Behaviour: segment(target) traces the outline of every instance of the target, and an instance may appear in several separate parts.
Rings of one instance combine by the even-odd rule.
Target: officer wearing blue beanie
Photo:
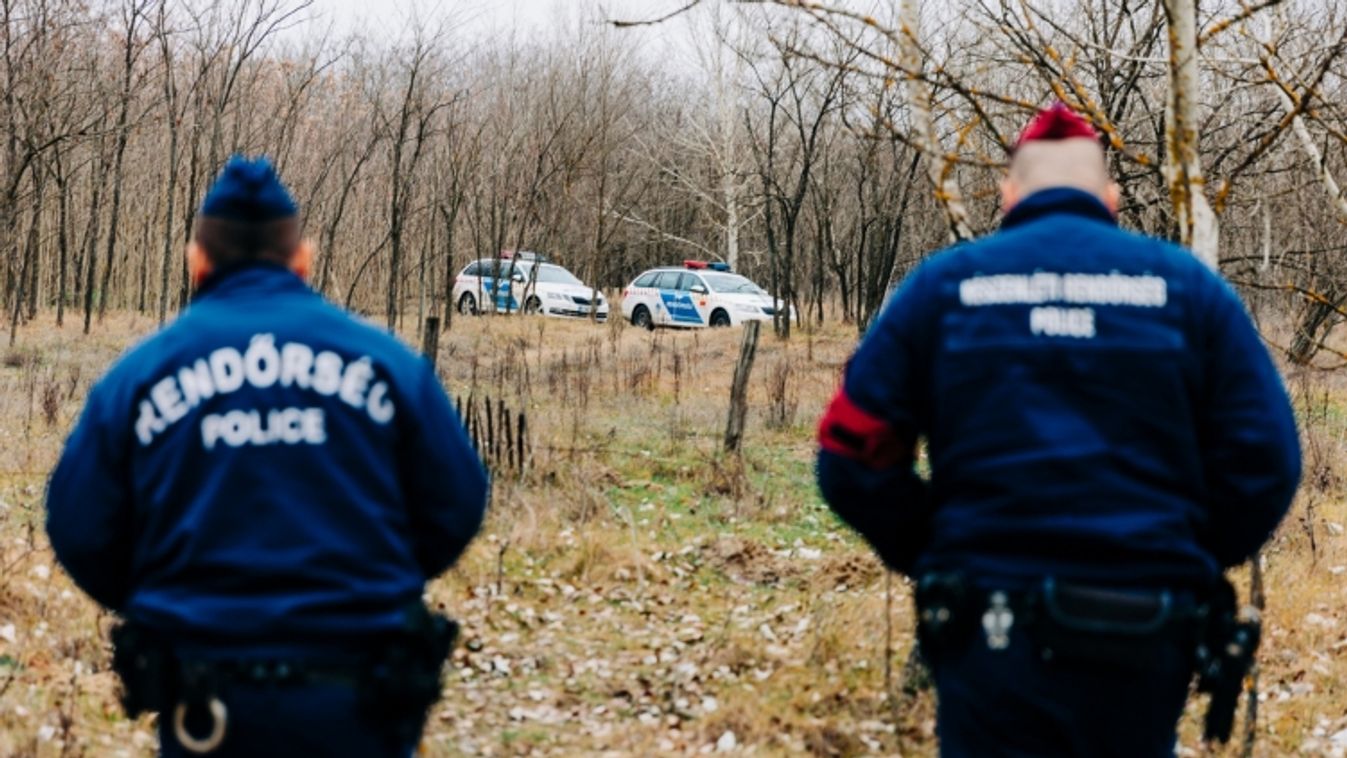
[[[425,583],[452,565],[481,526],[488,494],[487,476],[430,365],[391,336],[325,302],[305,284],[313,251],[299,236],[298,208],[268,161],[231,157],[202,203],[187,258],[197,294],[181,318],[122,357],[94,387],[49,484],[47,531],[58,559],[83,591],[124,619],[114,634],[114,668],[123,676],[127,712],[158,711],[163,756],[407,756],[416,747],[427,710],[440,695],[440,667],[448,653],[455,627],[421,603]]]
[[[1004,218],[999,233],[932,255],[908,276],[848,362],[842,386],[819,425],[818,483],[831,508],[865,537],[889,566],[914,578],[920,646],[931,666],[938,698],[937,730],[943,756],[1174,756],[1176,729],[1194,674],[1210,699],[1205,737],[1225,740],[1259,633],[1255,620],[1240,617],[1222,570],[1252,557],[1287,512],[1299,479],[1300,455],[1295,419],[1280,378],[1236,293],[1187,250],[1117,228],[1118,187],[1109,180],[1100,139],[1089,124],[1060,104],[1038,115],[1022,134],[1002,188]],[[930,478],[915,470],[917,440],[925,439]]]

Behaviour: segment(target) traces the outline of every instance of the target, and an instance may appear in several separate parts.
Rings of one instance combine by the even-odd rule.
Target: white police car
[[[500,259],[480,259],[469,264],[457,275],[452,294],[453,300],[460,313],[474,315],[488,309],[508,313],[522,310],[526,313],[563,317],[589,317],[596,308],[596,320],[605,321],[610,310],[603,293],[597,293],[597,304],[592,304],[596,292],[563,267],[547,262],[545,258],[533,253],[522,252],[518,254],[504,253]]]
[[[649,270],[637,277],[623,292],[622,315],[637,327],[652,328],[659,326],[690,327],[721,327],[741,324],[748,321],[771,321],[781,303],[746,277],[731,272],[725,264],[686,260],[683,267],[666,267]],[[789,317],[794,318],[793,307]]]

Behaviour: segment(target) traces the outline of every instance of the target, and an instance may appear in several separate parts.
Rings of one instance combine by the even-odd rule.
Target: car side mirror
[[[705,286],[697,284],[699,285],[694,285],[690,288],[693,293],[701,294],[703,295],[708,294],[708,290]]]
[[[522,273],[516,272],[511,277],[514,282],[522,283],[526,281],[525,277]]]

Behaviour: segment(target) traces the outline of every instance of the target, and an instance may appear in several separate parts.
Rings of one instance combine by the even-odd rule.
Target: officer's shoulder
[[[332,328],[340,332],[331,335],[351,351],[367,355],[395,370],[417,370],[423,362],[423,358],[401,339],[388,331],[386,327],[379,325],[363,316],[340,307],[322,298],[318,307],[324,318],[332,320]]]
[[[1161,238],[1148,236],[1134,231],[1120,229],[1119,233],[1125,235],[1135,243],[1140,264],[1154,270],[1152,272],[1172,281],[1179,280],[1187,283],[1194,293],[1202,293],[1211,296],[1226,296],[1238,300],[1237,294],[1221,274],[1202,261],[1194,252],[1175,243]]]
[[[165,366],[171,364],[182,344],[183,331],[177,327],[182,315],[162,328],[142,336],[115,358],[91,388],[89,397],[112,401],[118,406],[129,406],[129,399],[140,392],[149,383],[160,376]]]
[[[912,270],[911,275],[935,279],[965,275],[970,271],[982,268],[988,263],[1006,263],[1003,250],[1008,244],[1003,231],[975,239],[958,241],[927,256]]]

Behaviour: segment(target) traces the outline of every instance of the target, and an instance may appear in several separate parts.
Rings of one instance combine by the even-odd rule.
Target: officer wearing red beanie
[[[1206,736],[1223,740],[1257,637],[1256,623],[1239,619],[1221,571],[1252,556],[1288,510],[1301,471],[1298,435],[1286,391],[1239,298],[1220,278],[1184,249],[1117,228],[1118,189],[1108,178],[1102,146],[1092,126],[1060,104],[1038,114],[1019,139],[1002,186],[1004,220],[998,233],[933,255],[910,274],[858,348],[819,427],[818,482],[832,509],[865,537],[888,565],[915,579],[919,638],[938,690],[938,734],[944,756],[1173,756],[1176,729],[1194,674],[1211,697]],[[929,480],[914,471],[918,440],[926,441]]]
[[[452,565],[480,527],[488,492],[487,477],[430,365],[391,336],[330,305],[304,283],[312,253],[299,234],[298,209],[269,162],[235,157],[227,163],[202,204],[188,258],[197,294],[182,317],[125,355],[93,389],[49,484],[47,528],[56,556],[82,590],[124,619],[114,634],[114,667],[124,680],[127,712],[158,711],[163,756],[408,756],[417,743],[427,710],[440,694],[440,668],[452,642],[453,624],[421,604],[425,583]]]

